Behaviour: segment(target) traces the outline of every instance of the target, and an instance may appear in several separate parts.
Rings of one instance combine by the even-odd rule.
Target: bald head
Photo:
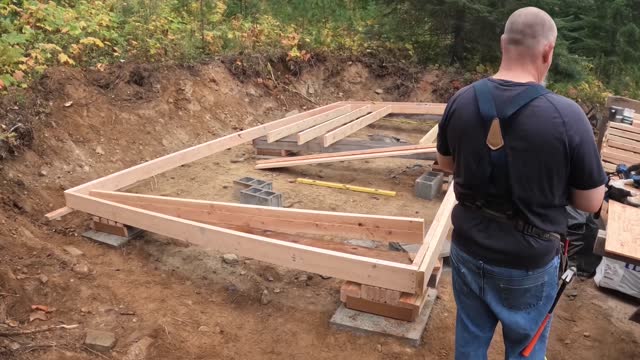
[[[510,47],[517,47],[524,51],[528,49],[533,50],[538,50],[548,44],[554,44],[557,36],[557,29],[554,21],[547,13],[540,9],[533,7],[527,7],[515,11],[509,18],[506,23],[503,37],[506,45]]]

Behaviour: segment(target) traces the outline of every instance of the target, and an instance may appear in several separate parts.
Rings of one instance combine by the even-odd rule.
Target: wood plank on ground
[[[628,165],[637,164],[635,163],[640,163],[640,155],[638,154],[621,150],[609,148],[610,147],[606,147],[602,149],[601,155],[603,160],[614,163],[624,163]]]
[[[91,195],[101,199],[160,213],[188,220],[204,222],[212,222],[287,233],[304,234],[331,235],[385,241],[397,241],[411,243],[421,243],[424,230],[424,223],[422,219],[321,211],[279,208],[176,198],[115,192],[92,191]]]
[[[610,128],[607,132],[608,134],[618,136],[623,138],[630,139],[636,141],[640,141],[640,134],[633,133],[628,131],[623,131],[618,129],[612,128]]]
[[[608,139],[607,144],[606,142],[607,147],[614,149],[618,149],[631,152],[636,153],[640,156],[640,142],[637,142],[636,145],[632,145],[627,143],[618,142],[614,140],[610,139]]]
[[[352,105],[347,105],[313,116],[312,116],[271,131],[267,135],[267,141],[272,142],[276,141],[284,137],[306,129],[350,112],[352,109]]]
[[[324,146],[328,146],[371,124],[389,114],[392,113],[393,107],[391,106],[387,106],[376,111],[357,120],[342,126],[328,133],[323,136],[323,142]]]
[[[333,162],[356,160],[377,158],[424,153],[436,153],[436,147],[430,144],[428,145],[413,145],[356,151],[344,152],[321,154],[293,157],[264,160],[257,162],[256,169],[266,169],[286,167]]]
[[[416,274],[417,270],[415,266],[364,257],[271,239],[266,237],[248,234],[149,211],[104,200],[90,196],[71,192],[66,200],[72,208],[140,228],[146,230],[222,252],[228,252],[273,264],[356,282],[411,293],[416,292]]]
[[[613,122],[610,122],[609,125],[610,128],[633,133],[638,134],[640,134],[640,128],[632,126],[625,124]]]
[[[630,206],[613,201],[609,201],[608,218],[606,234],[605,252],[625,257],[631,261],[637,262],[640,261],[640,208]]]
[[[71,208],[66,206],[61,208],[60,208],[51,212],[46,214],[45,217],[48,220],[55,220],[60,218],[74,211],[75,210]]]
[[[335,118],[308,129],[297,134],[297,144],[301,145],[317,137],[324,135],[328,131],[348,123],[371,112],[371,106],[367,105],[363,105],[347,114]]]

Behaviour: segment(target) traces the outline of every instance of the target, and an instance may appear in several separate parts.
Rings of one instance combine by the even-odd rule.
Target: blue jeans
[[[487,359],[487,351],[495,331],[498,321],[502,324],[505,349],[505,360],[526,359],[519,354],[527,345],[538,329],[554,300],[558,286],[558,278],[559,256],[543,268],[531,271],[504,268],[488,265],[468,255],[452,244],[451,253],[453,292],[457,307],[455,346],[455,360],[473,359],[474,360]],[[543,360],[545,356],[550,324],[550,320],[528,359]]]

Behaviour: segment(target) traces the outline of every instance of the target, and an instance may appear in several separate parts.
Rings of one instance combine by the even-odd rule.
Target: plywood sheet
[[[607,235],[605,246],[605,253],[610,253],[627,258],[631,261],[636,262],[640,261],[640,208],[636,208],[631,206],[612,201],[609,201]]]

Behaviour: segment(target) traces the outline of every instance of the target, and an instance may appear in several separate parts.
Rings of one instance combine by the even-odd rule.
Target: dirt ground
[[[415,348],[390,337],[357,334],[330,328],[329,319],[339,304],[339,281],[242,258],[238,264],[227,265],[215,251],[190,246],[149,232],[118,250],[100,245],[79,236],[88,226],[88,215],[75,213],[51,224],[43,220],[42,215],[64,204],[62,190],[136,164],[232,132],[283,117],[288,111],[315,108],[304,96],[320,104],[349,99],[398,100],[400,96],[392,91],[399,80],[395,76],[377,77],[359,63],[346,64],[338,71],[320,66],[310,69],[292,83],[295,91],[269,87],[257,79],[240,82],[219,62],[190,68],[120,66],[104,72],[55,69],[41,80],[31,100],[2,105],[7,119],[33,118],[33,144],[0,163],[0,325],[0,331],[64,324],[79,327],[18,336],[0,336],[0,359],[453,359],[455,307],[451,291],[450,272],[446,271],[439,285],[439,294],[420,347]],[[315,165],[274,171],[255,170],[252,146],[246,144],[143,181],[128,191],[234,202],[232,181],[245,175],[273,181],[275,190],[282,192],[286,207],[416,217],[430,221],[440,202],[415,199],[412,182],[429,167],[429,162],[401,159],[380,159],[357,162]],[[548,354],[548,359],[640,359],[640,326],[626,320],[639,302],[597,289],[591,279],[573,283],[576,299],[563,298],[555,314]],[[386,120],[355,134],[362,138],[371,133],[393,135],[415,143],[433,123]],[[398,191],[395,198],[289,183],[298,176]],[[427,72],[414,80],[413,91],[401,99],[409,101],[441,101],[439,87],[451,81]],[[87,328],[115,332],[118,344],[110,353],[96,353],[82,345]],[[45,320],[30,320],[32,304],[53,307]],[[502,343],[497,337],[490,350],[490,359],[503,358]],[[84,253],[75,257],[62,249],[69,244]],[[266,288],[272,302],[262,306],[260,296]],[[380,96],[374,90],[385,89]]]

